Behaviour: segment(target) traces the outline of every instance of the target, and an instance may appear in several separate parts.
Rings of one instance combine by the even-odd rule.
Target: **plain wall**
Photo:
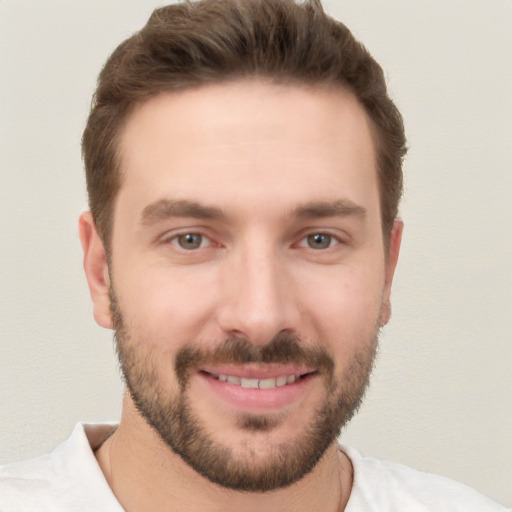
[[[401,212],[406,227],[393,295],[394,313],[382,339],[380,355],[368,397],[358,416],[341,436],[343,441],[370,455],[393,460],[458,479],[505,504],[512,505],[512,169],[512,2],[508,0],[325,0],[326,9],[347,24],[384,66],[392,95],[405,117],[410,150],[405,163],[406,193]],[[68,436],[75,422],[114,420],[119,417],[121,390],[111,335],[94,324],[88,292],[81,267],[81,253],[77,233],[77,217],[86,206],[80,139],[97,74],[107,56],[119,42],[141,26],[157,2],[148,0],[0,0],[0,463],[41,454]]]

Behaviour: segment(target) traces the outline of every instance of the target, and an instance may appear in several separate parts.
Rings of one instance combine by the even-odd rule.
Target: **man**
[[[126,387],[120,426],[78,426],[70,439],[48,456],[2,469],[0,483],[0,510],[252,510],[505,510],[476,492],[442,478],[367,458],[337,444],[337,435],[359,407],[372,369],[379,330],[390,318],[390,291],[403,227],[396,215],[402,186],[401,161],[406,149],[401,117],[388,96],[380,67],[342,25],[328,18],[315,1],[301,6],[285,0],[206,1],[157,9],[144,29],[118,47],[102,71],[82,143],[91,211],[80,217],[80,234],[96,322],[114,330]]]

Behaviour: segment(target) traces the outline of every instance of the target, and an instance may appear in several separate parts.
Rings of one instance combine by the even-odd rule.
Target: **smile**
[[[282,387],[295,382],[302,377],[294,374],[290,375],[284,375],[273,378],[258,379],[256,378],[246,378],[230,375],[223,375],[209,374],[214,378],[222,382],[227,382],[240,387],[248,389],[272,389],[278,387]]]
[[[261,413],[277,411],[301,400],[312,386],[318,375],[318,369],[291,367],[291,365],[230,365],[226,364],[218,367],[202,368],[198,371],[199,381],[204,384],[203,392],[210,393],[237,412]]]

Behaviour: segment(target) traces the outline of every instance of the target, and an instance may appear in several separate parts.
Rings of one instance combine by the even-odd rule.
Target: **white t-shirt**
[[[31,460],[0,467],[0,512],[38,512],[42,511],[61,512],[123,512],[122,508],[111,491],[96,460],[93,452],[104,440],[113,425],[88,425],[78,424],[69,439],[60,445],[51,453]],[[512,512],[473,490],[461,484],[440,476],[418,472],[400,464],[385,462],[362,456],[352,448],[340,447],[351,459],[354,470],[354,482],[346,512]]]

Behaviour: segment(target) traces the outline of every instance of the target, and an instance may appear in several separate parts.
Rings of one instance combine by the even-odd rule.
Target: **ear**
[[[391,316],[391,303],[390,299],[392,282],[398,260],[403,230],[403,222],[401,219],[395,218],[389,242],[389,247],[386,262],[386,268],[385,283],[381,313],[380,322],[381,327],[387,324]]]
[[[97,232],[95,224],[91,212],[87,211],[82,214],[79,219],[79,234],[83,251],[83,264],[93,304],[93,311],[95,320],[100,326],[111,329],[113,325],[110,310],[109,288],[110,284],[106,254],[103,244]]]

